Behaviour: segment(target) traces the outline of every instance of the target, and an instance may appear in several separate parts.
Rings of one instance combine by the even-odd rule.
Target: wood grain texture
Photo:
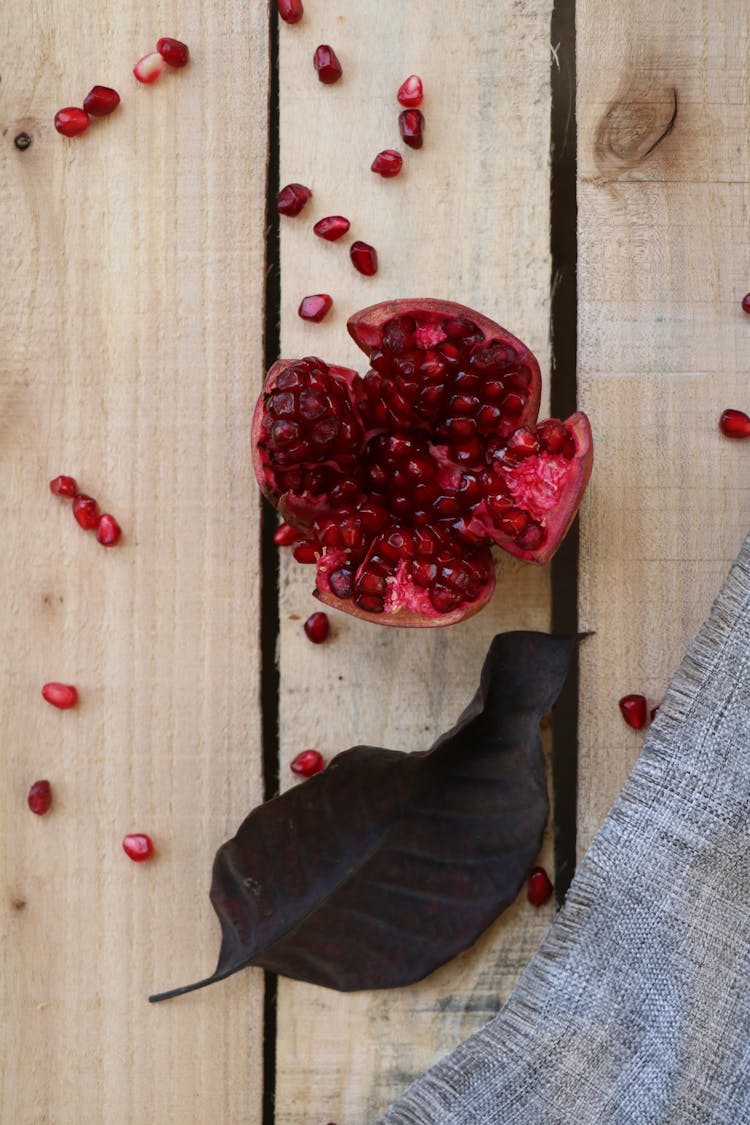
[[[595,631],[582,649],[580,809],[579,844],[585,850],[639,752],[643,737],[627,728],[618,715],[617,700],[628,691],[644,692],[656,703],[711,604],[750,524],[749,449],[719,436],[718,415],[727,405],[749,410],[750,322],[739,303],[750,286],[750,155],[747,144],[749,11],[743,0],[708,0],[690,5],[640,0],[618,9],[597,0],[578,0],[579,256],[579,401],[590,415],[597,445],[597,460],[587,503],[583,508],[580,595],[581,628]]]
[[[345,332],[346,317],[359,308],[387,297],[431,296],[457,300],[490,315],[526,341],[549,372],[549,5],[525,2],[437,7],[431,2],[351,0],[346,4],[308,4],[300,25],[280,28],[281,184],[296,180],[312,187],[314,198],[298,219],[282,220],[282,355],[313,354],[363,370],[363,358]],[[328,756],[360,741],[405,750],[424,749],[453,722],[474,691],[489,639],[498,631],[514,627],[549,628],[549,574],[501,559],[497,596],[491,606],[469,622],[446,630],[386,629],[332,613],[333,639],[315,649],[303,637],[302,621],[319,606],[311,596],[313,573],[286,558],[282,562],[281,631],[281,770],[286,785],[289,761],[299,750],[315,745]],[[416,1074],[495,1014],[540,940],[553,908],[537,912],[521,901],[468,953],[418,986],[401,991],[342,995],[284,980],[279,983],[277,1117],[285,1125],[309,1125],[330,1120],[345,1125],[372,1121]],[[425,146],[417,153],[406,148],[403,174],[386,182],[369,171],[374,154],[386,147],[400,148],[395,93],[403,78],[416,71],[425,82]],[[332,88],[319,85],[312,66],[313,49],[320,42],[333,44],[345,74]],[[323,291],[333,295],[335,308],[322,325],[303,324],[295,313],[302,296]],[[347,246],[357,237],[378,247],[380,271],[370,280],[353,272]],[[314,237],[311,224],[331,212],[351,219],[351,237],[330,245]]]
[[[3,951],[0,1118],[6,1123],[111,1124],[260,1120],[262,979],[248,974],[170,1005],[148,1006],[149,991],[196,978],[213,967],[219,932],[206,895],[214,850],[261,795],[258,699],[258,497],[250,476],[246,428],[262,372],[268,25],[264,5],[177,3],[81,6],[59,0],[10,1],[0,51],[0,187],[4,297],[0,310],[0,497],[4,574],[0,589],[2,738],[0,912]],[[123,523],[123,542],[109,553],[76,526],[67,504],[49,495],[48,479],[69,472]],[[123,106],[75,141],[59,137],[51,124],[56,108],[80,102],[95,81],[119,88]],[[191,65],[139,88],[130,68],[165,32],[185,38],[194,50]],[[82,697],[77,711],[61,713],[42,703],[39,687],[50,678],[75,682]],[[120,848],[121,837],[132,829],[152,832],[158,855],[149,865],[130,864]],[[27,786],[38,777],[50,778],[56,803],[41,820],[26,809]],[[33,138],[25,152],[13,144],[22,129]]]

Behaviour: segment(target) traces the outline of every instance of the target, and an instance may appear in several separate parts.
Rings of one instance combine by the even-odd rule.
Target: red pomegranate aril
[[[45,814],[49,811],[52,801],[52,796],[51,787],[49,781],[43,779],[33,783],[30,788],[27,797],[27,802],[30,809],[34,814],[40,816]]]
[[[316,563],[321,553],[317,543],[313,540],[304,539],[297,543],[293,548],[293,556],[297,562],[308,564]]]
[[[528,517],[525,512],[518,508],[509,508],[504,510],[498,522],[501,531],[505,534],[513,538],[522,534],[525,530],[528,524]]]
[[[333,305],[333,301],[329,294],[317,294],[306,296],[301,302],[298,309],[298,314],[301,319],[317,323],[323,320]]]
[[[292,546],[304,537],[302,533],[286,522],[282,522],[275,531],[273,538],[274,544],[278,546]]]
[[[278,212],[288,217],[297,217],[312,197],[312,191],[304,185],[297,183],[290,183],[280,190],[276,198],[276,207]]]
[[[84,109],[77,107],[65,107],[56,113],[54,119],[54,128],[62,135],[70,138],[78,136],[86,130],[90,123],[89,115]]]
[[[421,105],[423,98],[423,86],[421,78],[416,75],[410,75],[401,85],[397,93],[397,99],[400,104],[407,108],[415,108]]]
[[[278,13],[282,20],[290,24],[296,24],[302,19],[304,12],[302,0],[277,0]]]
[[[96,537],[98,542],[105,547],[115,546],[121,537],[121,530],[120,526],[114,517],[106,513],[101,515],[98,521],[96,529]]]
[[[329,586],[334,595],[338,598],[347,599],[351,597],[354,586],[354,574],[352,570],[348,568],[340,568],[330,573],[328,577]]]
[[[750,314],[750,292],[743,297],[741,304],[742,308],[745,313]]]
[[[160,53],[157,51],[151,52],[144,56],[137,62],[133,68],[133,73],[136,79],[143,84],[152,84],[159,78],[165,66],[165,62]]]
[[[153,842],[149,835],[142,833],[132,833],[125,836],[122,841],[122,846],[125,853],[133,862],[143,862],[152,858],[154,854],[154,847]]]
[[[418,586],[426,588],[431,587],[436,580],[438,571],[437,566],[433,563],[425,561],[414,561],[411,565],[410,571],[412,579]]]
[[[321,238],[332,242],[338,240],[350,230],[350,221],[343,216],[337,215],[331,215],[323,218],[316,223],[313,228],[314,234]]]
[[[90,116],[101,117],[111,114],[120,104],[120,95],[113,89],[105,86],[95,85],[83,101],[83,108]]]
[[[401,172],[403,164],[403,159],[400,153],[394,150],[384,150],[376,155],[371,165],[371,170],[384,178],[392,178],[397,176]]]
[[[635,730],[641,730],[646,726],[648,719],[648,706],[646,698],[641,694],[629,694],[619,699],[619,707],[622,715],[626,723]]]
[[[74,707],[78,701],[78,693],[75,686],[56,682],[49,682],[42,686],[42,695],[45,700],[53,706],[59,709],[64,710]]]
[[[323,612],[316,612],[307,619],[304,624],[304,631],[309,640],[315,644],[321,644],[328,638],[330,630],[330,623],[327,614]]]
[[[78,488],[75,479],[69,476],[62,475],[51,480],[49,486],[51,492],[55,495],[73,499],[78,495]]]
[[[332,84],[338,81],[342,75],[342,68],[334,50],[328,45],[321,45],[316,48],[314,56],[314,66],[320,81],[325,84]]]
[[[552,896],[554,888],[545,870],[540,867],[533,867],[529,874],[527,885],[527,898],[530,903],[536,907],[540,907],[547,903]]]
[[[319,751],[313,749],[309,749],[299,753],[290,764],[291,771],[301,777],[308,778],[322,771],[325,764],[323,756]]]
[[[399,116],[399,127],[401,138],[406,145],[414,149],[420,149],[423,145],[424,117],[420,109],[405,109]]]
[[[354,598],[354,604],[366,613],[375,614],[383,613],[385,608],[383,599],[372,595],[361,595]]]
[[[377,253],[374,247],[360,240],[353,242],[350,248],[350,254],[351,260],[356,269],[362,274],[366,276],[372,276],[377,272],[378,262]]]
[[[719,424],[722,434],[728,438],[741,439],[750,437],[750,418],[745,412],[735,409],[726,409],[721,415]]]
[[[168,65],[174,68],[182,68],[189,62],[190,54],[188,46],[184,43],[176,39],[168,37],[162,37],[157,42],[157,51]]]
[[[73,504],[73,513],[76,520],[81,527],[85,530],[95,530],[98,524],[100,515],[98,505],[95,499],[85,494],[78,494],[75,498]]]

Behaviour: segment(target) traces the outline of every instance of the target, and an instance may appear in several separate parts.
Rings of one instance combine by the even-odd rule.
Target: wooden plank
[[[591,416],[598,452],[589,498],[582,512],[581,627],[595,632],[582,649],[580,848],[588,845],[639,752],[643,739],[620,720],[616,702],[627,691],[642,691],[657,702],[705,615],[750,524],[748,449],[720,437],[716,424],[723,407],[750,408],[746,377],[750,361],[750,323],[739,302],[750,286],[750,155],[746,143],[747,43],[750,36],[750,14],[743,0],[683,6],[642,0],[615,9],[601,0],[578,0],[579,234],[580,402]],[[675,126],[664,135],[676,106]]]
[[[258,700],[258,500],[249,469],[247,425],[262,373],[268,55],[266,6],[218,1],[207,16],[198,0],[160,5],[158,25],[146,5],[99,4],[83,35],[83,14],[64,2],[11,2],[6,10],[2,55],[3,122],[0,175],[5,281],[0,334],[5,343],[0,391],[0,504],[4,567],[0,606],[3,635],[0,711],[3,720],[0,926],[3,947],[0,1118],[17,1123],[260,1121],[262,978],[245,973],[212,990],[152,1008],[148,992],[196,979],[213,968],[219,932],[206,894],[214,850],[261,795]],[[60,472],[70,473],[123,523],[123,542],[107,552],[75,525],[67,504],[50,496],[46,482]],[[122,108],[73,142],[56,135],[51,124],[56,108],[80,101],[95,81],[118,87]],[[138,88],[129,68],[165,32],[185,37],[194,51],[190,67]],[[77,711],[56,712],[40,700],[40,686],[51,678],[77,683],[82,697]],[[135,866],[124,856],[119,841],[130,830],[150,831],[158,848],[154,862]],[[56,801],[48,817],[37,819],[26,808],[26,788],[36,777],[50,778]],[[33,141],[22,153],[12,141],[23,128]]]
[[[529,3],[462,4],[440,9],[428,2],[350,0],[347,5],[308,5],[303,23],[280,29],[281,182],[300,181],[313,187],[314,199],[299,219],[282,221],[282,355],[315,354],[362,369],[362,356],[345,334],[346,317],[357,309],[384,298],[425,295],[456,299],[494,317],[528,342],[547,372],[550,264],[548,223],[549,71],[549,4]],[[493,633],[510,627],[549,627],[549,573],[502,561],[498,593],[491,607],[463,625],[446,630],[405,631],[381,628],[333,613],[333,640],[313,651],[302,634],[301,623],[315,608],[310,571],[285,558],[282,563],[281,636],[281,748],[284,785],[293,754],[313,745],[330,754],[361,741],[406,750],[422,749],[452,723],[475,689],[485,650]],[[536,913],[522,901],[470,952],[420,985],[400,991],[343,995],[283,980],[279,983],[277,1115],[286,1124],[372,1121],[415,1075],[494,1014],[539,942],[553,908]],[[372,158],[382,147],[399,147],[395,93],[402,79],[415,71],[425,79],[426,146],[419,153],[405,149],[405,172],[385,182],[368,171]],[[352,272],[347,243],[326,244],[312,236],[311,223],[329,213],[344,213],[352,222],[351,236],[374,243],[380,255],[379,273],[369,280]],[[333,44],[345,69],[341,82],[329,88],[318,85],[312,66],[313,49],[320,42]],[[322,325],[303,324],[295,315],[301,296],[323,291],[335,297],[334,310]]]

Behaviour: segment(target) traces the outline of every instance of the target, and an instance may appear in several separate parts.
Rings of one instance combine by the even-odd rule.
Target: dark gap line
[[[555,0],[551,20],[551,180],[550,191],[551,287],[551,352],[552,356],[551,415],[564,419],[577,409],[577,161],[575,0]],[[578,743],[580,666],[576,660],[553,712],[553,761],[555,888],[557,902],[561,902],[575,873],[577,838]],[[578,591],[579,535],[577,519],[552,563],[551,582],[552,606],[551,626],[554,634],[574,634],[578,632]]]
[[[279,792],[279,694],[280,680],[278,663],[279,619],[279,555],[273,537],[277,524],[275,511],[264,499],[261,516],[261,704],[262,760],[264,800],[272,799]],[[275,5],[269,5],[269,56],[268,157],[266,187],[266,206],[264,348],[264,365],[267,370],[278,357],[280,350],[280,317],[281,297],[279,219],[275,206],[275,198],[279,190],[280,162],[279,111],[279,36]],[[262,1125],[275,1125],[275,1101],[277,1069],[278,979],[274,973],[264,971]],[[258,380],[263,380],[264,372],[258,372]]]

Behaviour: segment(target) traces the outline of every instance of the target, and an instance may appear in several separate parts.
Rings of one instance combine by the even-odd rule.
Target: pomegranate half
[[[260,488],[288,522],[307,536],[293,547],[296,559],[316,565],[315,596],[328,605],[374,622],[402,626],[435,626],[455,623],[479,611],[492,596],[495,580],[491,549],[494,544],[523,560],[543,564],[553,556],[576,513],[592,466],[592,434],[585,414],[537,423],[541,380],[536,358],[521,341],[487,318],[459,304],[431,299],[408,299],[376,304],[350,317],[348,331],[370,360],[366,375],[310,357],[277,361],[269,372],[252,421],[253,461]]]

